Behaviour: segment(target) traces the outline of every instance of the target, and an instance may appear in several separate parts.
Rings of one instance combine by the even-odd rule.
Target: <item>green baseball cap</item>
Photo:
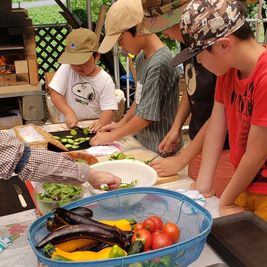
[[[142,0],[142,3],[144,11],[144,16],[143,20],[138,27],[138,34],[149,34],[163,31],[177,24],[179,24],[181,16],[183,10],[189,2],[189,0],[160,0],[162,1],[156,0]]]
[[[83,64],[89,60],[93,53],[98,51],[98,48],[99,44],[98,39],[95,33],[88,29],[84,28],[80,28],[72,31],[68,35],[66,38],[66,45],[65,50],[60,57],[59,56],[58,62],[62,64],[69,64],[78,65]]]

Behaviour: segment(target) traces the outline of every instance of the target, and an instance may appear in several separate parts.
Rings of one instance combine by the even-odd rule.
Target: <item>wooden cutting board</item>
[[[124,154],[133,156],[135,159],[143,161],[149,160],[153,158],[153,157],[157,155],[155,152],[142,148],[136,148],[138,149],[133,149],[126,151],[123,152]],[[166,183],[177,181],[179,178],[179,174],[176,175],[164,177],[160,177],[158,176],[156,183],[156,185]],[[109,158],[109,156],[101,156],[96,158],[100,161],[99,162],[108,160]],[[160,159],[161,158],[160,156],[156,159]]]

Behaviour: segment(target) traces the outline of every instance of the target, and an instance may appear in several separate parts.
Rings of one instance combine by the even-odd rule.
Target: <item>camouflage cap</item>
[[[184,9],[189,2],[189,0],[142,0],[142,3],[144,11],[144,17],[142,23],[138,27],[138,34],[149,34],[163,31],[177,24],[179,24],[181,15]]]
[[[181,17],[180,28],[187,48],[180,53],[176,55],[172,61],[172,65],[177,65],[186,61],[199,53],[203,50],[215,43],[216,40],[222,37],[228,36],[240,28],[245,23],[245,17],[240,13],[237,1],[229,0],[192,0],[185,9]]]

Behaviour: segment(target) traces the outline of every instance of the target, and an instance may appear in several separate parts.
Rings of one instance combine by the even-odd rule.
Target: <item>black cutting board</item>
[[[63,137],[70,136],[70,130],[66,130],[64,131],[48,132],[51,134],[59,137]],[[92,138],[93,137],[95,136],[95,133],[90,133],[86,135],[81,131],[83,130],[77,130],[77,135],[74,136],[73,139],[88,137]],[[91,147],[90,143],[87,141],[85,142],[80,144],[79,146],[80,147],[76,149],[70,148],[67,149],[70,151],[74,151],[87,149],[87,148]],[[56,152],[62,152],[62,150],[54,145],[50,143],[48,143],[48,150]]]
[[[29,192],[24,182],[20,180],[17,176],[14,176],[7,180],[0,179],[0,216],[2,216],[12,214],[23,211],[31,209],[35,209],[35,206],[32,200]],[[27,208],[22,208],[22,207],[18,198],[18,196],[14,188],[13,184],[17,184],[21,189],[23,194],[23,196],[27,204]]]
[[[267,267],[267,223],[251,212],[243,212],[236,214],[222,217],[214,219],[211,232],[208,237],[207,241],[212,248],[220,255],[229,266],[246,267]]]

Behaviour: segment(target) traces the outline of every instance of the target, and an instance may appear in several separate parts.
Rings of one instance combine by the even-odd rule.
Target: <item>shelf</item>
[[[40,95],[41,93],[41,87],[40,83],[36,85],[27,84],[12,86],[10,86],[0,87],[0,98],[15,97],[21,96]]]

